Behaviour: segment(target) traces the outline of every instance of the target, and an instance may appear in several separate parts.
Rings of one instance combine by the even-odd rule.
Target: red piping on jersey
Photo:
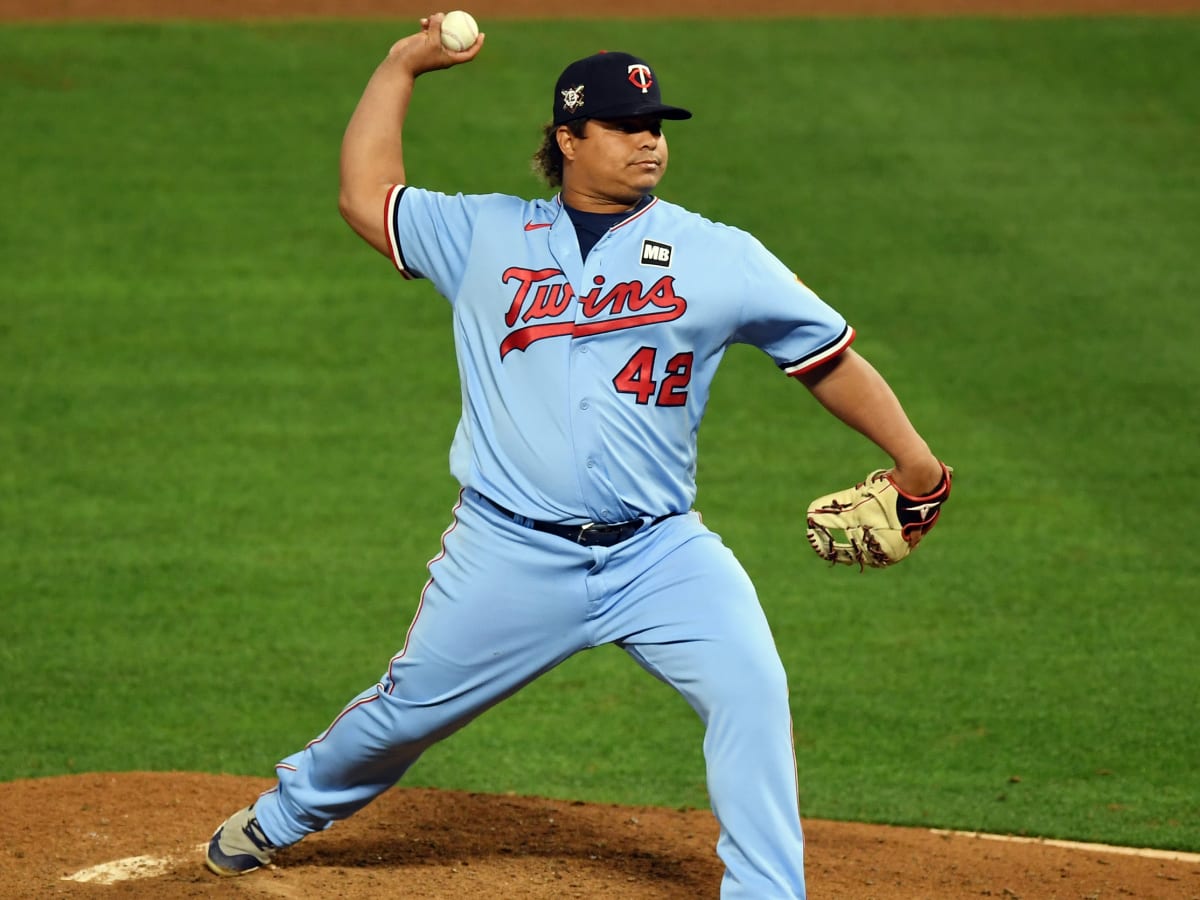
[[[658,202],[658,198],[654,197],[646,206],[636,212],[627,219],[614,226],[609,231],[614,231],[624,227],[643,215],[651,209]]]
[[[413,275],[407,271],[401,261],[402,257],[400,250],[398,238],[394,231],[394,223],[395,205],[398,200],[399,194],[404,189],[406,185],[396,184],[389,189],[385,197],[384,208],[384,215],[385,235],[388,245],[390,257],[395,267],[405,279],[413,280]]]
[[[851,326],[847,325],[844,333],[833,345],[813,356],[805,359],[784,369],[785,374],[792,377],[804,374],[834,359],[848,349],[856,337],[856,332]]]
[[[609,229],[610,231],[614,231],[627,225],[643,215],[653,207],[658,201],[658,197],[652,197],[648,204],[634,213],[628,218]],[[554,201],[561,207],[563,204],[561,193],[555,196]],[[527,225],[526,230],[529,230]]]

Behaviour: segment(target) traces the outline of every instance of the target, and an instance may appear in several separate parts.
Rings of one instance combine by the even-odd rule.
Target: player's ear
[[[577,140],[579,140],[568,126],[564,125],[560,125],[556,130],[555,137],[560,151],[565,159],[574,160],[576,153],[575,145]]]

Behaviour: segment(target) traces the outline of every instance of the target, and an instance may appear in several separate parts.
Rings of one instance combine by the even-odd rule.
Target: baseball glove
[[[880,568],[896,564],[908,556],[924,534],[936,523],[942,506],[949,497],[953,470],[943,464],[943,476],[936,490],[924,496],[912,496],[900,490],[887,470],[876,470],[855,487],[826,495],[814,500],[807,510],[807,537],[815,552],[823,559],[835,564],[859,565],[861,571],[867,567]]]

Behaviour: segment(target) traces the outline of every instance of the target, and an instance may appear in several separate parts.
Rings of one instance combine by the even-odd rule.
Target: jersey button
[[[580,410],[585,410],[589,409],[590,405],[587,400],[582,400],[579,405]]]
[[[586,466],[589,468],[594,468],[596,462],[591,458],[586,459]]]

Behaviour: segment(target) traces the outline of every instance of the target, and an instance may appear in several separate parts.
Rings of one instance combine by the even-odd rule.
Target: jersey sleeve
[[[388,193],[386,204],[386,228],[391,258],[401,275],[407,278],[427,278],[444,297],[453,298],[464,274],[477,220],[487,197],[476,195],[451,195],[397,184]]]
[[[838,312],[826,303],[780,261],[756,240],[749,237],[741,271],[745,279],[741,322],[734,341],[757,346],[770,356],[781,370],[790,376],[800,375],[835,358],[847,349],[855,338],[855,331]]]

